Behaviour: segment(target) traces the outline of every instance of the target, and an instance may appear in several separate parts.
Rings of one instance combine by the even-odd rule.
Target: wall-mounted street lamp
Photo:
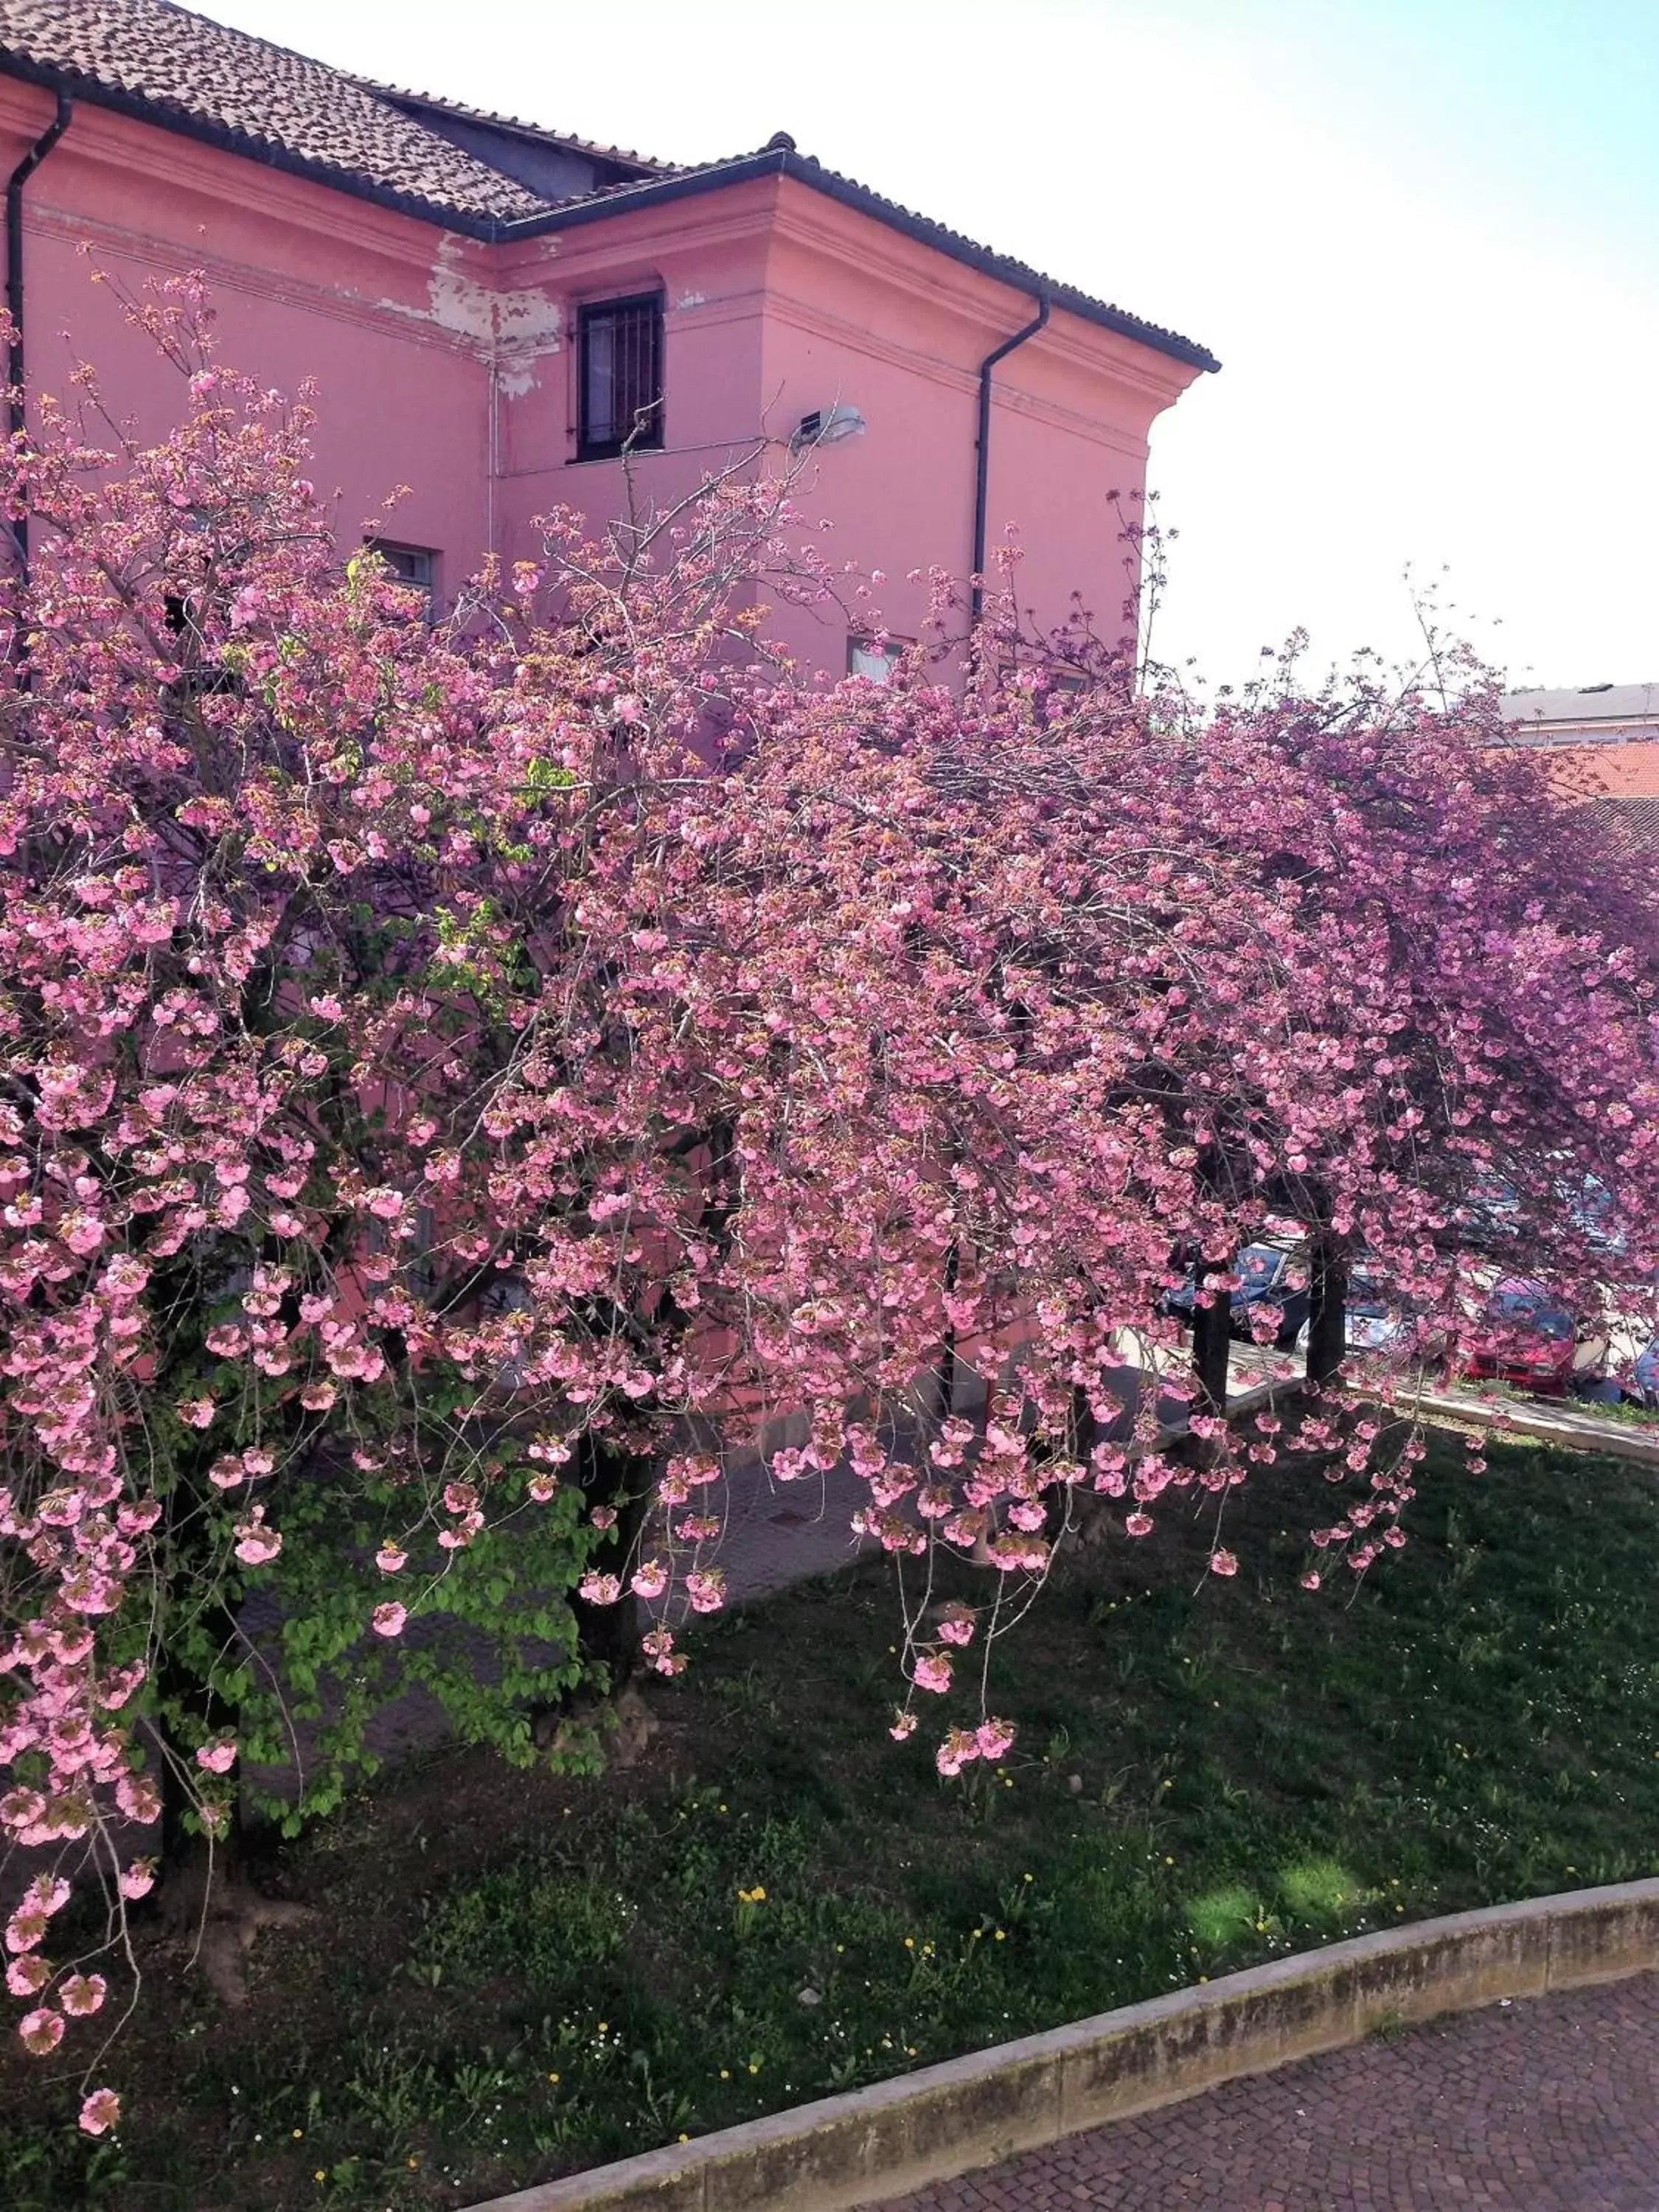
[[[828,409],[815,410],[803,416],[790,436],[789,444],[792,453],[799,454],[805,451],[836,445],[863,434],[867,427],[865,417],[855,407],[838,404]]]

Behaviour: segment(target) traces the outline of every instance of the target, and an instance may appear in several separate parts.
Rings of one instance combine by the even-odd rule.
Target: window
[[[884,684],[890,681],[895,669],[912,641],[889,636],[880,641],[851,635],[848,649],[848,672],[851,675],[862,677],[875,684]]]
[[[433,610],[435,592],[437,556],[434,550],[376,538],[368,541],[368,549],[381,557],[397,582],[425,596],[428,613]]]
[[[583,307],[579,314],[579,459],[613,458],[628,450],[659,449],[663,447],[663,313],[660,295],[653,295]]]

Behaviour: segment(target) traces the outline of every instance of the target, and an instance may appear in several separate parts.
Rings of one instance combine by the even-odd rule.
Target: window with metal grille
[[[915,641],[887,635],[879,640],[854,635],[849,636],[848,648],[848,672],[881,685],[890,683],[902,656]]]
[[[437,576],[437,556],[434,550],[375,538],[367,541],[368,549],[378,554],[386,563],[395,582],[424,594],[430,611],[434,603]]]
[[[578,438],[578,459],[612,458],[628,450],[659,449],[663,445],[663,313],[660,295],[650,295],[582,307],[579,318],[580,416]]]

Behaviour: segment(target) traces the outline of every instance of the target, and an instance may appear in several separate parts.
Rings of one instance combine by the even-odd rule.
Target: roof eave
[[[1221,363],[1206,348],[1045,276],[1024,264],[972,242],[786,148],[770,148],[709,168],[613,190],[532,216],[501,222],[495,234],[504,240],[526,239],[582,226],[642,208],[652,208],[726,189],[766,176],[785,176],[1018,290],[1048,298],[1051,305],[1202,372],[1218,372]]]
[[[210,122],[172,102],[134,94],[73,70],[52,67],[0,46],[0,73],[76,98],[480,242],[495,243],[533,238],[724,190],[766,176],[787,177],[985,275],[1201,372],[1216,373],[1222,364],[1208,349],[965,239],[801,155],[792,147],[771,147],[708,168],[627,184],[530,216],[514,217],[465,210],[392,188],[226,125]]]
[[[167,131],[410,217],[486,242],[516,233],[520,224],[539,218],[508,218],[464,210],[379,185],[370,179],[297,154],[271,142],[201,118],[173,103],[134,94],[76,72],[41,64],[0,46],[0,76],[8,76]]]

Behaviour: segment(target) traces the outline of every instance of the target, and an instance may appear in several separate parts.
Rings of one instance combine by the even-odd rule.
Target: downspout
[[[11,388],[9,404],[9,430],[15,436],[26,428],[24,325],[25,316],[25,280],[22,224],[24,185],[35,169],[46,160],[69,127],[73,110],[69,96],[60,89],[56,94],[56,113],[52,123],[14,169],[7,184],[5,200],[6,252],[6,304],[11,325],[7,379]],[[27,518],[20,516],[13,524],[13,532],[21,561],[27,566]]]
[[[1047,294],[1038,294],[1036,316],[985,357],[979,369],[978,428],[970,610],[970,625],[976,630],[982,615],[984,592],[982,578],[985,561],[989,482],[989,450],[993,390],[992,374],[997,364],[1042,330],[1049,319],[1050,303]]]

